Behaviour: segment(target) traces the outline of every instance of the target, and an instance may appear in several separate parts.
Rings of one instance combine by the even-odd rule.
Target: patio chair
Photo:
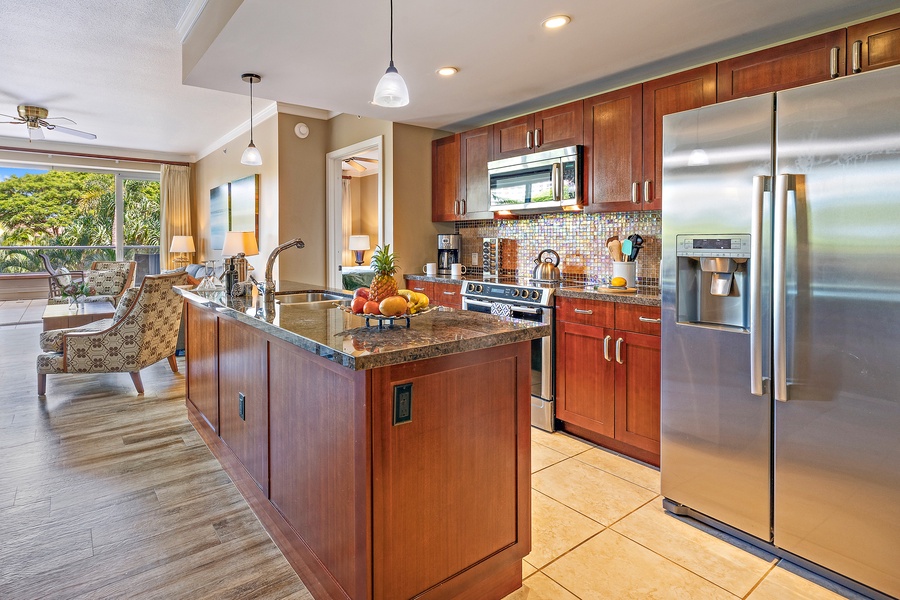
[[[64,267],[53,268],[48,255],[40,254],[49,275],[49,282],[50,290],[48,298],[48,304],[63,304],[68,301],[62,296],[62,289],[71,283],[78,283],[83,282],[95,288],[96,294],[85,298],[85,302],[109,302],[116,306],[125,291],[133,285],[135,276],[136,261],[94,261],[88,271],[69,271]]]
[[[183,308],[183,298],[173,290],[173,286],[186,284],[186,275],[182,273],[146,276],[139,288],[131,288],[122,299],[113,318],[97,321],[81,327],[43,332],[40,337],[42,354],[37,356],[38,395],[45,396],[47,375],[59,373],[100,373],[129,372],[138,394],[144,390],[140,375],[140,370],[167,357],[173,372],[178,372],[174,355]]]

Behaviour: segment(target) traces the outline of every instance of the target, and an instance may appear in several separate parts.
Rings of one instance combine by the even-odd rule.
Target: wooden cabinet
[[[457,134],[432,141],[432,222],[457,220],[459,209],[460,161],[460,136]]]
[[[405,284],[406,288],[419,293],[423,293],[429,297],[430,301],[434,301],[434,284],[430,282],[405,278]]]
[[[659,464],[660,394],[660,367],[659,308],[617,303],[557,298],[557,341],[556,376],[557,418],[563,422],[563,428],[614,450],[654,464]]]
[[[462,309],[461,285],[458,283],[433,283],[433,296],[430,296],[432,303],[452,308],[458,309]]]
[[[643,83],[643,164],[642,209],[660,210],[662,206],[662,122],[665,115],[716,103],[716,64],[704,66]]]
[[[186,342],[186,395],[188,400],[200,413],[214,431],[218,433],[219,429],[218,399],[217,320],[216,314],[212,311],[200,308],[190,302],[185,302],[186,334],[185,338]]]
[[[480,219],[493,219],[493,213],[490,209],[490,194],[487,167],[488,161],[492,160],[492,130],[490,126],[480,127],[460,134],[460,207],[459,218],[463,220]]]
[[[573,102],[501,122],[493,125],[494,160],[575,145],[583,144],[583,100]]]
[[[587,212],[612,211],[659,210],[662,206],[662,119],[664,115],[716,103],[716,64],[711,64],[593,97],[584,101],[584,116],[586,207]]]
[[[268,345],[265,337],[254,329],[231,319],[219,319],[218,326],[219,412],[220,436],[238,458],[264,493],[268,496],[268,429],[269,425],[267,371]]]
[[[847,51],[846,73],[855,73],[900,64],[900,12],[882,18],[851,26],[847,30]]]
[[[490,209],[489,187],[487,169],[487,163],[491,160],[493,139],[491,126],[488,126],[432,141],[432,222],[493,218],[493,213]]]
[[[718,62],[717,102],[797,87],[834,78],[845,74],[846,30],[841,29]]]

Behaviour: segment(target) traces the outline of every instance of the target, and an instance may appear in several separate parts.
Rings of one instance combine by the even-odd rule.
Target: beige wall
[[[359,199],[358,207],[354,205],[354,234],[360,234],[369,235],[373,246],[378,242],[378,183],[379,179],[377,175],[354,178],[354,183],[358,182],[358,196],[353,197]]]

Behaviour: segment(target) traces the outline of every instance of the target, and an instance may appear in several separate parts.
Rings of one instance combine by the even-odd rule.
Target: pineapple
[[[375,273],[370,288],[370,299],[376,302],[380,302],[386,298],[392,296],[397,295],[398,287],[393,275],[398,271],[398,266],[395,262],[395,257],[390,251],[390,244],[387,244],[383,247],[376,247],[371,260],[371,265]]]

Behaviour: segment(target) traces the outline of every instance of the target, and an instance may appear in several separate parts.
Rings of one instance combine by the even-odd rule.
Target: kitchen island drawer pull
[[[620,364],[624,364],[622,360],[621,353],[621,347],[623,342],[623,338],[618,338],[616,342],[615,354],[616,362]]]
[[[657,324],[661,323],[661,318],[652,318],[641,316],[639,316],[639,321],[646,323],[653,323]]]
[[[604,337],[603,344],[603,352],[605,360],[610,361],[609,348],[609,342],[612,336],[608,335]]]
[[[577,314],[591,315],[593,314],[593,310],[588,310],[575,308],[574,311]]]

